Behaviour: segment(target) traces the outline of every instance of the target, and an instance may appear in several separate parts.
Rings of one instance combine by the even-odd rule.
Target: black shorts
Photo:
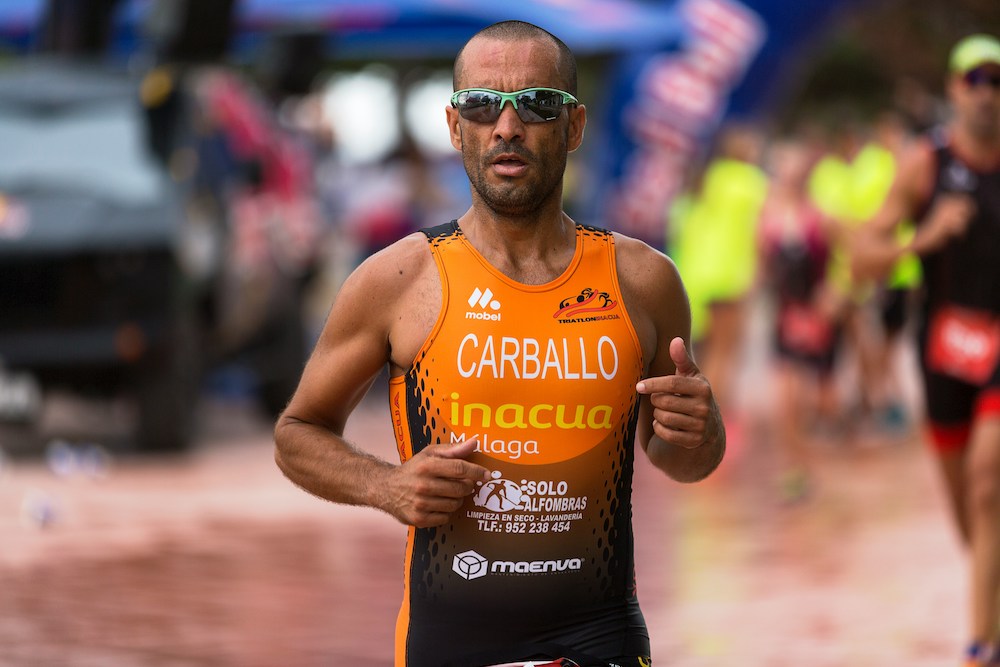
[[[652,667],[652,659],[647,656],[634,656],[622,657],[605,660],[584,659],[576,656],[585,662],[579,662],[571,658],[562,658],[552,659],[547,655],[534,657],[527,661],[539,667]],[[516,663],[504,663],[505,665],[518,664],[523,664],[517,661]],[[492,667],[503,667],[500,665],[493,665]]]
[[[447,661],[444,667],[480,667],[521,661],[537,663],[553,662],[562,663],[570,667],[574,665],[581,667],[651,667],[652,661],[648,654],[607,658],[598,658],[588,652],[575,650],[559,644],[540,643],[527,648],[517,658],[512,658],[508,655],[501,657],[502,652],[494,650],[468,655],[458,660]]]
[[[924,399],[932,446],[939,452],[961,451],[968,443],[974,418],[988,414],[1000,415],[1000,364],[995,368],[990,378],[983,384],[974,384],[931,369],[928,364],[928,339],[927,330],[924,326],[920,334],[920,354],[919,363],[924,385]]]
[[[839,324],[825,320],[813,307],[789,302],[779,304],[773,335],[774,352],[778,358],[811,369],[821,376],[829,376],[834,368],[841,333]]]
[[[879,315],[886,335],[890,337],[897,335],[905,326],[908,318],[911,290],[903,288],[888,288],[879,295]]]

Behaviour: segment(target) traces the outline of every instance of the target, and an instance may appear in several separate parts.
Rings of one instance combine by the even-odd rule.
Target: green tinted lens
[[[518,95],[517,100],[517,108],[519,117],[525,122],[544,122],[553,120],[558,117],[562,110],[564,95],[560,92],[545,90],[530,90]]]
[[[482,90],[460,91],[455,97],[453,103],[459,110],[461,116],[468,120],[476,122],[494,122],[500,117],[502,99],[500,95],[489,91]]]
[[[501,114],[503,105],[508,102],[513,104],[521,121],[527,123],[546,122],[558,118],[565,104],[577,104],[576,98],[569,94],[555,89],[531,88],[511,93],[505,93],[488,89],[464,89],[453,94],[451,104],[458,109],[462,117],[473,122],[491,123],[496,121]]]
[[[964,76],[966,83],[971,87],[988,86],[996,90],[1000,90],[1000,74],[987,71],[985,68],[979,68],[968,71]]]

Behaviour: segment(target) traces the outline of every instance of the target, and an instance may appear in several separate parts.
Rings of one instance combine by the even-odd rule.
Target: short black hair
[[[480,37],[504,41],[513,41],[529,39],[548,39],[556,46],[559,54],[558,70],[566,85],[566,91],[576,96],[577,90],[577,65],[575,56],[566,44],[553,34],[531,23],[514,20],[509,20],[492,24],[484,28],[471,37],[458,53],[455,59],[453,74],[453,88],[458,89],[458,82],[461,70],[464,51],[468,44]]]

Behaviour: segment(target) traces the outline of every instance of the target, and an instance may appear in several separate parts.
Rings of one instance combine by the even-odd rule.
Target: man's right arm
[[[953,238],[963,234],[972,213],[972,202],[968,196],[961,194],[941,194],[937,196],[911,240],[905,244],[900,244],[895,233],[897,227],[902,221],[914,219],[929,199],[932,193],[935,164],[934,150],[929,141],[921,141],[907,153],[901,161],[895,181],[881,209],[861,230],[852,249],[852,263],[855,274],[862,278],[882,279],[888,274],[894,264],[907,253],[924,256],[941,248]]]
[[[400,466],[379,459],[342,438],[347,420],[380,371],[390,361],[392,353],[390,340],[394,324],[404,317],[399,306],[414,295],[420,269],[415,252],[427,253],[425,241],[421,246],[408,239],[368,259],[348,278],[338,294],[313,353],[305,366],[299,386],[275,427],[275,463],[290,480],[313,495],[335,502],[379,508],[408,525],[427,526],[444,524],[478,482],[488,480],[486,470],[465,460],[475,448],[475,441],[447,445],[432,445]]]

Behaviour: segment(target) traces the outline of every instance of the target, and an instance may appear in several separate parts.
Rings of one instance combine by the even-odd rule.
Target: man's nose
[[[511,142],[518,138],[523,138],[524,135],[525,125],[518,115],[516,110],[512,102],[508,102],[502,107],[500,115],[497,120],[495,125],[494,132],[495,137],[507,142]]]

